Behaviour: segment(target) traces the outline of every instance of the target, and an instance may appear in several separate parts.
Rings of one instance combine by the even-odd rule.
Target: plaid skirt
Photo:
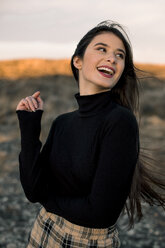
[[[121,243],[118,236],[118,232],[116,224],[108,228],[90,228],[77,225],[70,222],[64,218],[55,214],[48,212],[42,207],[34,223],[33,227],[29,236],[27,248],[60,248],[58,247],[65,248],[76,248],[80,247],[89,248],[101,248],[105,247],[110,248],[119,248]]]

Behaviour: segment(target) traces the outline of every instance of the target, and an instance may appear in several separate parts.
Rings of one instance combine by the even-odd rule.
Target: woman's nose
[[[116,56],[113,54],[109,54],[106,59],[108,61],[112,63],[112,64],[116,63]]]

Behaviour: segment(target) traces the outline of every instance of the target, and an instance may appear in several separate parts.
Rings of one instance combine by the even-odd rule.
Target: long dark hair
[[[111,90],[111,94],[114,99],[120,104],[130,109],[135,115],[137,119],[140,127],[140,116],[139,97],[139,93],[140,81],[138,76],[138,72],[143,72],[134,66],[133,57],[131,43],[128,36],[123,27],[119,24],[115,22],[107,20],[100,23],[95,27],[88,32],[79,42],[75,51],[71,59],[71,68],[75,79],[79,84],[79,73],[78,69],[74,66],[73,61],[74,57],[77,56],[82,59],[84,55],[86,49],[89,44],[96,35],[106,32],[110,32],[114,34],[121,39],[125,47],[126,52],[125,63],[125,67],[123,72],[118,82]],[[154,188],[157,187],[165,190],[165,182],[159,177],[155,175],[154,160],[150,155],[145,152],[146,148],[140,147],[139,151],[139,155],[132,181],[130,192],[128,196],[127,200],[122,211],[122,215],[126,211],[128,215],[129,219],[129,224],[128,228],[129,230],[134,227],[135,220],[140,221],[143,216],[142,209],[142,200],[147,203],[151,206],[155,205],[160,206],[165,210],[165,198]]]

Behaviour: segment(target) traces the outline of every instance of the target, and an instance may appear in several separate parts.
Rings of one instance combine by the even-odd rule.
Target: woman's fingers
[[[25,98],[29,105],[31,110],[34,111],[38,108],[38,104],[36,100],[36,99],[31,96],[29,96]]]
[[[40,91],[35,92],[32,96],[33,97],[37,99],[37,98],[40,94]]]
[[[35,112],[37,109],[41,109],[42,111],[43,107],[43,102],[40,96],[39,97],[40,93],[38,90],[37,92],[36,92],[31,96],[29,96],[21,100],[17,106],[16,110],[22,110],[31,111]]]
[[[43,101],[40,96],[40,91],[38,91],[36,92],[31,96],[35,98],[38,104],[38,109],[43,109]]]
[[[30,109],[30,107],[26,99],[22,99],[18,104],[16,110],[24,110],[29,111]]]
[[[37,97],[38,107],[39,109],[43,109],[43,101],[40,96]]]
[[[26,99],[22,99],[22,101],[27,110],[30,110],[30,106],[27,100]]]
[[[38,105],[38,109],[44,110],[43,109],[43,101],[40,96],[40,91],[35,92],[32,96],[34,99],[35,97],[35,101],[36,100]]]

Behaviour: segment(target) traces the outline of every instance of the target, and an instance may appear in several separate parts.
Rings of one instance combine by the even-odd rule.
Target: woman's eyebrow
[[[98,45],[102,45],[106,47],[110,47],[106,44],[101,42],[97,43],[94,45],[94,47]],[[125,51],[123,49],[117,48],[116,50],[121,52],[126,55]]]
[[[93,46],[102,45],[108,47],[108,45],[104,43],[100,42],[98,43],[97,43]]]
[[[117,51],[119,51],[123,53],[125,55],[126,55],[125,51],[122,49],[118,48]]]

